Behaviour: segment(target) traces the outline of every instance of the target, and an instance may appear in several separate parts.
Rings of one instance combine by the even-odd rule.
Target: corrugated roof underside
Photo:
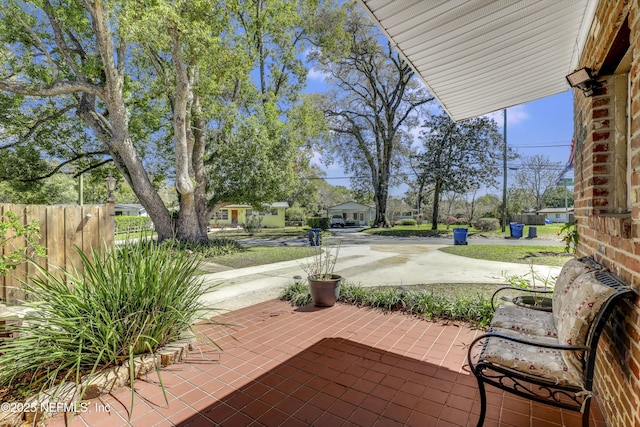
[[[469,118],[565,91],[569,88],[565,78],[576,66],[584,32],[591,23],[596,0],[503,0],[499,1],[479,0],[360,0],[364,6],[397,48],[409,61],[446,111],[456,120]]]

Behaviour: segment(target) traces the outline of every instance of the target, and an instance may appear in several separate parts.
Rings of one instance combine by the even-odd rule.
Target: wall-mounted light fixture
[[[600,87],[601,83],[596,80],[592,73],[591,69],[586,67],[581,69],[577,70],[570,74],[566,76],[567,81],[572,88],[577,88],[583,91],[584,95],[587,97],[593,95],[594,89]]]

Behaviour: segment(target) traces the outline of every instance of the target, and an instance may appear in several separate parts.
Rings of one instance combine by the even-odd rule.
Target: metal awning
[[[565,76],[576,69],[599,0],[358,0],[391,42],[407,60],[450,116],[455,120],[462,120],[559,93],[569,89]]]

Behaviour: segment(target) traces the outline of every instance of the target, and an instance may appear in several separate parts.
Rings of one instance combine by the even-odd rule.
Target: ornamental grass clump
[[[65,381],[80,383],[82,378],[106,368],[123,364],[124,360],[132,361],[135,355],[152,352],[164,345],[181,337],[206,312],[199,297],[210,290],[195,274],[199,264],[198,258],[176,249],[171,245],[158,245],[154,243],[138,243],[105,253],[93,252],[88,256],[79,251],[82,266],[50,272],[41,269],[31,283],[24,286],[29,299],[25,305],[32,309],[18,329],[18,338],[6,339],[1,343],[0,366],[0,389],[18,391],[25,395],[53,387]]]
[[[424,318],[437,319],[445,319],[470,322],[482,327],[486,326],[490,321],[493,315],[491,299],[479,292],[447,294],[424,290],[404,290],[393,287],[366,288],[361,286],[350,284],[346,284],[340,287],[340,296],[338,301],[364,307],[378,308],[387,311],[398,311]],[[309,287],[301,283],[295,283],[285,289],[280,298],[289,301],[293,305],[300,306],[310,303]]]

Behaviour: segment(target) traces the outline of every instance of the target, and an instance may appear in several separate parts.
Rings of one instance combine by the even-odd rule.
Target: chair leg
[[[478,383],[478,387],[480,394],[480,398],[481,410],[478,421],[477,426],[477,427],[481,427],[483,426],[486,413],[486,396],[484,384],[482,380],[477,376],[476,377]]]
[[[587,396],[589,397],[586,397],[584,403],[583,402],[582,423],[582,427],[589,427],[590,403],[591,405],[591,396]]]

